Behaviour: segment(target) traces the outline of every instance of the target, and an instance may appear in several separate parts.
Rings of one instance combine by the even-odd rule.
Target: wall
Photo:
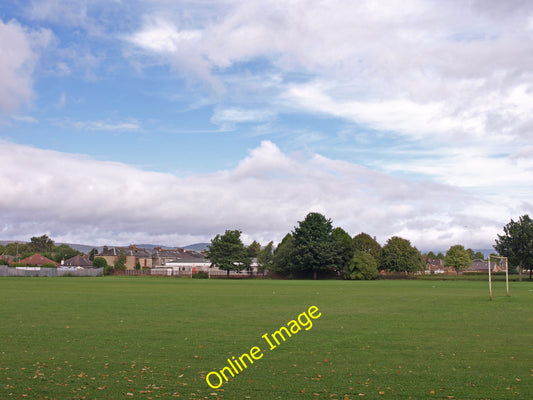
[[[0,277],[9,276],[42,276],[52,277],[63,276],[103,276],[103,268],[82,269],[70,270],[58,268],[42,268],[30,270],[31,269],[23,269],[9,268],[6,266],[0,266]]]

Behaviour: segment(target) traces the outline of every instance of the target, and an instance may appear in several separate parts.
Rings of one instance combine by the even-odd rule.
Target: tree
[[[12,243],[5,244],[4,249],[2,254],[6,255],[10,255],[15,257],[16,261],[19,261],[20,259],[21,254],[26,254],[30,255],[34,253],[31,251],[29,243],[25,243],[13,242]],[[26,257],[21,257],[24,258]]]
[[[261,250],[261,244],[254,240],[248,247],[247,249],[249,257],[253,259],[253,258],[257,258],[260,250]]]
[[[427,254],[427,258],[429,259],[433,259],[431,260],[437,259],[437,257],[433,251],[431,251]]]
[[[367,253],[373,256],[375,260],[379,263],[381,256],[382,252],[382,248],[380,244],[373,238],[369,235],[365,233],[361,233],[353,237],[354,251],[362,251]]]
[[[211,263],[211,267],[218,267],[219,269],[227,271],[227,275],[229,276],[230,271],[241,271],[251,265],[251,259],[240,238],[241,231],[237,230],[226,230],[224,235],[217,234],[216,236],[211,242],[206,252],[207,256]]]
[[[36,253],[49,253],[53,251],[54,247],[54,241],[51,239],[46,235],[43,235],[39,237],[32,237],[29,244],[32,251]]]
[[[97,254],[98,256],[98,249],[96,248],[94,248],[89,252],[88,257],[89,255],[89,260],[94,261],[94,260],[96,256]]]
[[[346,269],[353,258],[355,253],[352,239],[348,233],[341,228],[337,227],[332,231],[331,235],[335,249],[338,254],[340,263],[338,266],[338,270],[342,272]]]
[[[438,253],[436,258],[442,260],[444,260],[445,257],[443,253],[441,252]]]
[[[102,257],[95,257],[95,259],[93,261],[93,266],[97,268],[104,268],[104,275],[110,275],[113,271],[113,267],[108,265],[107,261]]]
[[[461,245],[455,245],[450,247],[446,254],[445,259],[445,266],[451,266],[455,269],[458,274],[460,270],[469,268],[472,264],[471,251],[467,250]]]
[[[50,254],[50,258],[59,263],[61,260],[65,260],[73,257],[77,255],[81,255],[82,253],[74,249],[73,248],[66,244],[62,244],[53,248],[53,254],[54,255]]]
[[[127,259],[125,251],[122,248],[119,253],[118,257],[114,264],[114,269],[119,271],[123,271],[126,270],[126,263]]]
[[[420,252],[416,248],[412,246],[409,240],[394,236],[388,240],[382,250],[381,267],[387,271],[395,271],[414,272],[423,270],[426,267]]]
[[[519,274],[519,281],[522,281],[522,268],[529,266],[530,274],[530,280],[533,263],[533,222],[528,215],[522,215],[517,222],[512,220],[508,224],[503,227],[504,235],[497,235],[496,244],[494,248],[500,255],[508,258],[508,262],[513,265],[518,266]]]
[[[282,240],[276,248],[273,254],[272,263],[272,271],[284,274],[292,273],[294,270],[292,262],[292,258],[294,249],[294,239],[291,233],[288,233]]]
[[[350,262],[346,271],[345,272],[345,276],[347,279],[364,280],[369,280],[376,279],[378,275],[378,265],[374,257],[370,254],[359,250],[355,254]]]
[[[479,251],[475,253],[473,257],[475,257],[472,259],[478,259],[483,260],[485,259],[485,255],[481,252]]]
[[[263,273],[267,270],[271,270],[273,263],[273,241],[270,241],[264,248],[260,250],[257,257],[258,271]]]
[[[251,261],[250,264],[247,268],[248,272],[252,274],[253,274],[253,269],[251,266],[253,259],[257,259],[259,253],[261,249],[261,244],[254,240],[250,245],[246,248],[247,254]]]
[[[332,235],[332,221],[319,213],[311,212],[299,224],[293,231],[294,244],[293,259],[293,264],[296,271],[305,272],[311,272],[313,275],[313,279],[317,279],[318,273],[334,270],[338,270],[341,265],[341,258],[337,251]]]

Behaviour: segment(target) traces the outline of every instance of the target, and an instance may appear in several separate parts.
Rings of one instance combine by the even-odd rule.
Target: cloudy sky
[[[0,239],[29,240],[30,236],[47,234],[57,241],[92,244],[156,243],[177,246],[206,241],[227,229],[242,229],[244,242],[279,240],[311,211],[321,212],[352,235],[366,231],[383,244],[392,235],[402,236],[422,250],[444,250],[457,243],[474,248],[490,248],[508,220],[533,211],[533,3],[528,1],[458,1],[246,0],[171,0],[129,1],[28,0],[0,3]]]

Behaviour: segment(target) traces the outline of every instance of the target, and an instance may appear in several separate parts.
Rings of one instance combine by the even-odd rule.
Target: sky
[[[352,236],[365,231],[383,244],[392,236],[401,236],[422,250],[445,250],[454,244],[489,250],[507,222],[533,212],[533,1],[329,0],[244,0],[150,0],[144,1],[10,0],[0,3],[0,239],[26,240],[46,233],[57,242],[122,245],[143,243],[179,246],[208,241],[228,229],[241,229],[244,244],[278,242],[311,212],[320,212]]]

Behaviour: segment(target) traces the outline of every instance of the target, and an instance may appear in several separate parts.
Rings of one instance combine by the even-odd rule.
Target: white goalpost
[[[497,256],[493,255],[489,255],[488,260],[488,267],[489,289],[489,300],[492,300],[492,290],[491,269],[491,259],[498,259],[499,261],[500,266],[504,266],[505,267],[506,277],[506,296],[509,297],[509,290],[508,269],[508,261],[507,257]]]

